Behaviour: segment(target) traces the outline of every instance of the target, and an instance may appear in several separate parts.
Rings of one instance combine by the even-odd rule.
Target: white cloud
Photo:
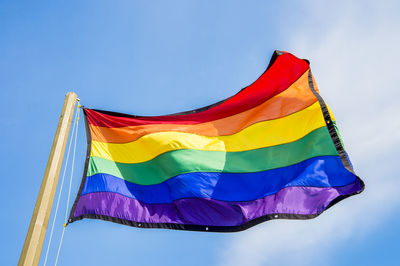
[[[329,250],[350,238],[356,237],[363,238],[383,221],[385,216],[400,204],[400,191],[396,174],[396,160],[392,157],[400,147],[400,112],[397,104],[400,94],[397,84],[400,35],[396,33],[400,27],[400,21],[395,15],[395,10],[399,10],[395,1],[363,2],[357,4],[349,1],[335,1],[328,3],[325,0],[323,6],[317,2],[309,2],[309,11],[304,28],[297,29],[289,49],[299,56],[308,58],[322,95],[334,111],[346,147],[351,156],[356,170],[366,184],[366,191],[359,195],[350,198],[338,204],[314,220],[302,221],[290,221],[280,220],[268,222],[236,235],[220,255],[220,265],[330,265]]]

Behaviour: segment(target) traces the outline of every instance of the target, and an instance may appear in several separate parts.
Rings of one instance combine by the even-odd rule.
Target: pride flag
[[[229,232],[244,230],[258,223],[272,219],[307,219],[315,217],[342,199],[361,192],[364,188],[363,182],[355,175],[340,138],[333,115],[319,94],[307,61],[299,59],[292,54],[276,51],[267,69],[255,82],[228,99],[200,109],[172,115],[145,117],[92,109],[84,108],[88,142],[88,153],[82,182],[70,215],[69,223],[84,218],[95,218],[143,228],[162,228],[204,231]]]

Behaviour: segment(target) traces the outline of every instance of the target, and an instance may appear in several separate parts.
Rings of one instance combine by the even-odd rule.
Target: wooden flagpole
[[[64,103],[51,150],[47,165],[42,182],[28,231],[20,258],[18,265],[23,265],[25,266],[38,265],[42,249],[48,223],[50,216],[54,198],[58,182],[59,175],[64,156],[65,149],[67,142],[72,119],[77,99],[77,95],[73,92],[67,92]]]

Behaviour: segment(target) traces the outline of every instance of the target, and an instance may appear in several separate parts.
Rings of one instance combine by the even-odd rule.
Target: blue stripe
[[[170,203],[175,200],[185,198],[207,198],[225,201],[248,201],[262,198],[275,193],[283,188],[293,186],[316,187],[332,187],[343,186],[349,184],[355,180],[357,177],[345,169],[338,156],[322,156],[315,157],[293,165],[261,172],[251,173],[218,173],[202,172],[182,174],[174,177],[160,184],[145,186],[132,183],[111,175],[99,173],[89,177],[86,180],[82,195],[97,192],[114,192],[130,198],[133,198],[146,203]]]

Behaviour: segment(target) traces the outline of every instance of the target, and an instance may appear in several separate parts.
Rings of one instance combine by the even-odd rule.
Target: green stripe
[[[133,183],[141,185],[151,185],[160,183],[176,175],[193,172],[222,172],[237,173],[258,172],[292,165],[313,157],[330,155],[334,156],[338,155],[328,131],[325,126],[311,132],[303,138],[291,143],[247,151],[237,152],[204,151],[196,150],[178,150],[165,153],[147,162],[131,164],[120,163],[111,161],[97,157],[91,157],[90,159],[87,176],[91,176],[98,173],[104,173],[112,175]]]
[[[344,149],[345,149],[344,144],[342,140],[341,136],[336,123],[337,122],[333,121],[334,126],[339,139],[343,148]]]

